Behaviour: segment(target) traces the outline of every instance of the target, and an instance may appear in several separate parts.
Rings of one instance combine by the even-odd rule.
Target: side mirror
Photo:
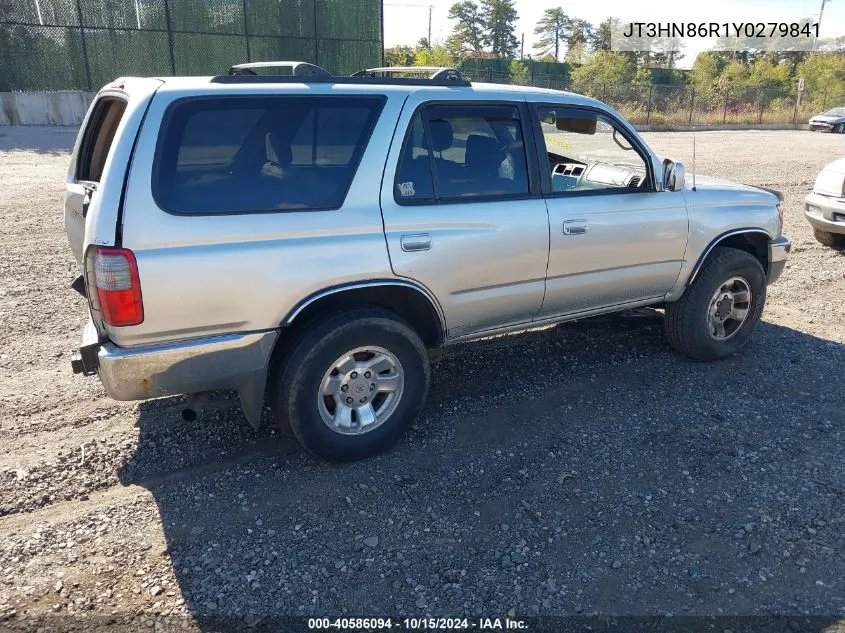
[[[672,191],[680,191],[684,189],[685,179],[685,169],[683,163],[673,161],[669,159],[664,159],[663,164],[664,169],[663,178],[663,185],[665,190]]]

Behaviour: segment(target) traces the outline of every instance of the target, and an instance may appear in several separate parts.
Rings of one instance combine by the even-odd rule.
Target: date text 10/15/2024
[[[308,630],[389,630],[394,629],[410,631],[421,630],[527,630],[527,623],[523,620],[509,617],[501,618],[422,618],[308,618]]]

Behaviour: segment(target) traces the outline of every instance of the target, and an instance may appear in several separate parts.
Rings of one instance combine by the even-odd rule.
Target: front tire
[[[838,133],[840,134],[845,133],[845,123],[840,123],[836,125],[835,125],[833,129],[833,132]]]
[[[813,230],[815,239],[824,246],[835,248],[841,248],[845,247],[845,236],[824,231],[820,229],[814,228]]]
[[[295,342],[280,349],[281,358],[275,359],[270,388],[270,404],[277,423],[287,423],[299,443],[310,453],[331,461],[350,461],[370,457],[391,447],[407,432],[423,406],[429,385],[429,363],[426,349],[418,334],[395,314],[387,310],[373,307],[361,307],[335,313],[312,322],[298,334]]]
[[[746,345],[761,317],[766,297],[766,280],[765,273],[759,261],[748,252],[726,247],[716,247],[700,270],[695,280],[678,301],[667,305],[665,325],[669,343],[676,350],[694,359],[703,361],[719,359],[736,353]]]

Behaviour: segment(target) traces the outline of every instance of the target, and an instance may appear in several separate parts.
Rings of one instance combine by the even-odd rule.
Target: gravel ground
[[[409,437],[384,457],[339,467],[314,461],[267,425],[254,433],[225,393],[195,423],[182,422],[178,398],[138,404],[109,401],[97,380],[73,375],[68,364],[85,319],[83,302],[67,287],[75,272],[59,212],[73,129],[0,127],[0,419],[0,628],[94,626],[215,631],[221,618],[252,626],[268,615],[630,615],[787,616],[780,630],[818,630],[806,618],[823,615],[827,632],[845,628],[845,396],[840,386],[845,358],[845,255],[817,244],[802,217],[801,200],[824,164],[845,153],[845,137],[796,131],[704,132],[697,134],[698,172],[778,189],[786,195],[786,228],[794,250],[781,281],[771,287],[764,319],[750,346],[737,357],[711,364],[694,363],[668,350],[659,312],[637,311],[447,349],[434,368],[430,402]],[[691,163],[691,135],[683,133],[646,133],[657,152]]]

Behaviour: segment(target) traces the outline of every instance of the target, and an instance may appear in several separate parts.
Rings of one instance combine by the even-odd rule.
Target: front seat
[[[497,189],[504,188],[508,181],[500,177],[499,170],[506,156],[498,141],[494,138],[478,135],[469,135],[466,142],[465,167],[467,180],[477,185],[481,191],[492,186]]]
[[[442,160],[442,152],[452,146],[454,137],[452,125],[449,121],[441,119],[430,120],[428,127],[430,136],[429,142],[431,151],[440,154],[437,158]]]
[[[440,197],[451,197],[456,194],[454,182],[460,178],[461,167],[453,161],[443,157],[442,153],[453,146],[454,136],[452,124],[448,120],[440,119],[430,120],[428,125],[429,135],[429,145],[437,180]]]
[[[288,169],[292,162],[292,152],[289,144],[283,142],[277,133],[272,132],[268,132],[265,137],[265,161],[260,172],[264,175],[279,178],[285,178],[288,173]]]

